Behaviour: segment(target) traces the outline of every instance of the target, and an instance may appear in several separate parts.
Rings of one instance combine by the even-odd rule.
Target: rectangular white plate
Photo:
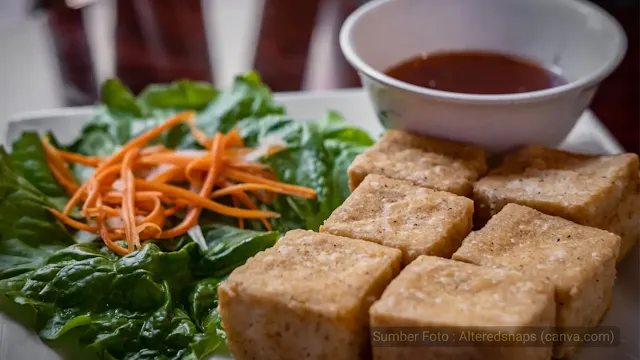
[[[638,338],[640,340],[640,294],[640,266],[638,246],[618,267],[618,273],[611,307],[602,324],[619,327],[621,335],[620,346],[613,348],[583,348],[575,359],[586,360],[639,360]],[[286,107],[288,114],[297,119],[312,120],[320,118],[329,110],[334,110],[343,114],[347,121],[362,128],[376,138],[384,131],[377,119],[365,93],[358,89],[351,89],[318,93],[285,93],[276,95],[278,100]],[[20,114],[9,120],[6,130],[0,133],[0,138],[9,144],[24,131],[33,131],[44,132],[51,129],[61,142],[69,142],[78,136],[83,125],[91,116],[93,111],[93,107],[82,107],[40,111]],[[41,343],[38,337],[0,313],[0,360],[50,360],[61,359],[58,355]],[[613,154],[623,152],[622,148],[595,116],[587,110],[560,148],[581,152],[599,154]]]

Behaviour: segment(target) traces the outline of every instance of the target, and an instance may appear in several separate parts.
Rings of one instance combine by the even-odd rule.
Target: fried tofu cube
[[[604,228],[611,221],[611,217],[615,214],[624,192],[638,183],[638,156],[634,154],[626,154],[607,156],[598,156],[578,154],[533,145],[525,147],[508,156],[500,167],[491,171],[487,176],[475,183],[473,196],[476,204],[476,215],[478,224],[483,224],[496,214],[508,203],[515,203],[533,208],[548,214],[562,217],[580,224],[600,228]]]
[[[534,337],[544,329],[552,329],[555,320],[554,288],[547,282],[527,277],[513,270],[488,268],[431,256],[421,256],[403,270],[391,283],[382,296],[370,309],[371,336],[374,360],[451,359],[534,360],[549,360],[553,347],[541,345]],[[388,335],[403,329],[420,329],[419,337],[414,346],[395,346],[387,341],[394,338]],[[474,344],[470,337],[476,338],[480,335],[490,343]],[[516,339],[529,339],[522,343]],[[507,346],[517,342],[519,346]]]
[[[320,228],[321,232],[358,239],[368,240],[382,245],[400,249],[403,254],[403,263],[407,264],[421,255],[432,255],[449,258],[455,251],[472,228],[474,207],[471,199],[446,192],[438,191],[413,185],[409,182],[391,179],[380,175],[372,174],[367,176],[360,186],[329,217]]]
[[[234,271],[219,287],[219,307],[230,350],[236,360],[257,359],[265,360],[334,359],[362,359],[370,355],[368,335],[368,309],[399,271],[401,259],[400,251],[364,241],[345,238],[302,230],[289,231],[274,247],[256,255]]]
[[[618,234],[621,238],[621,243],[620,252],[618,257],[618,261],[622,260],[634,247],[640,240],[640,189],[630,189],[623,197],[614,216],[604,228],[613,233]]]
[[[361,183],[368,174],[377,174],[396,179],[409,181],[415,185],[453,193],[465,196],[471,196],[473,183],[487,171],[487,167],[484,150],[479,146],[420,136],[397,130],[388,130],[376,144],[360,155],[355,158],[348,170],[349,184],[352,191]]]
[[[557,311],[557,326],[561,328],[587,329],[597,325],[605,314],[610,302],[616,271],[615,266],[620,246],[620,237],[610,232],[577,224],[561,218],[548,215],[527,207],[515,204],[508,204],[481,229],[469,235],[452,258],[456,260],[484,266],[517,270],[528,276],[545,279],[551,282],[556,288]],[[569,356],[575,348],[559,343],[554,352],[555,357]]]

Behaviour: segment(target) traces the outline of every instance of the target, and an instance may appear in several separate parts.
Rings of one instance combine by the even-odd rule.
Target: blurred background
[[[150,83],[171,81],[182,78],[209,81],[221,87],[229,85],[236,73],[256,69],[274,91],[324,90],[360,86],[357,76],[341,55],[337,40],[339,29],[346,16],[367,0],[36,0],[1,0],[0,5],[0,121],[4,121],[11,115],[21,111],[93,104],[97,101],[99,84],[107,78],[116,76],[137,92]],[[591,108],[627,150],[638,153],[640,149],[640,75],[639,38],[640,0],[593,0],[612,14],[623,26],[629,39],[629,48],[623,63],[601,86]]]

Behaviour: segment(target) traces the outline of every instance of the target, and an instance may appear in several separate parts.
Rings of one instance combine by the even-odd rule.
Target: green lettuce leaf
[[[310,122],[298,123],[297,128],[281,123],[277,127],[269,124],[261,128],[281,128],[287,145],[287,149],[261,159],[267,164],[273,167],[281,181],[316,189],[317,198],[312,200],[280,196],[273,203],[274,210],[281,213],[281,219],[272,220],[274,228],[283,232],[298,228],[317,230],[323,222],[350,194],[348,186],[347,169],[355,157],[374,142],[366,132],[349,126],[340,115],[330,111],[325,118],[316,123]],[[261,130],[260,134],[270,136],[273,132]]]
[[[217,285],[235,268],[257,253],[274,244],[278,237],[276,232],[265,233],[223,226],[210,225],[203,229],[209,249],[204,252],[190,240],[174,252],[164,252],[155,243],[149,243],[141,250],[120,258],[97,243],[79,244],[62,249],[41,262],[38,268],[11,278],[0,280],[0,308],[36,331],[44,341],[71,359],[202,359],[214,352],[224,351],[224,335],[217,310]]]
[[[20,138],[13,143],[12,152],[10,156],[12,169],[29,182],[46,196],[54,198],[58,197],[62,197],[66,198],[66,193],[63,187],[58,184],[53,175],[48,165],[45,152],[38,134],[34,132],[24,132]]]
[[[74,243],[72,237],[65,228],[47,209],[54,206],[45,195],[12,169],[10,156],[0,146],[0,279],[17,275],[37,267],[52,253]]]
[[[211,134],[218,131],[227,132],[239,121],[248,117],[260,117],[272,114],[282,114],[284,109],[273,101],[269,88],[260,81],[260,77],[255,73],[248,73],[237,77],[231,87],[220,93],[209,84],[183,80],[165,85],[150,85],[137,97],[117,79],[109,79],[102,85],[101,96],[102,104],[97,113],[84,129],[80,138],[68,148],[74,151],[87,155],[103,156],[111,154],[119,146],[141,133],[165,121],[168,117],[186,110],[197,111],[197,122],[202,129]],[[198,146],[190,136],[187,126],[180,125],[165,133],[155,141],[168,147],[197,148]]]
[[[200,274],[207,274],[212,276],[221,277],[225,276],[237,267],[243,265],[247,259],[257,253],[273,246],[279,238],[278,232],[263,232],[248,230],[243,230],[230,226],[210,225],[202,228],[202,229],[208,248],[198,263],[194,264],[196,272]],[[224,242],[219,240],[224,238]]]
[[[136,135],[162,122],[169,116],[185,110],[196,110],[198,124],[206,133],[225,132],[236,127],[248,146],[261,147],[275,142],[286,144],[286,149],[259,160],[274,167],[281,181],[314,188],[319,196],[312,200],[278,195],[272,204],[261,204],[262,208],[281,212],[281,218],[270,220],[275,232],[262,232],[263,225],[257,220],[245,220],[246,230],[235,228],[236,219],[204,211],[199,222],[208,248],[204,251],[186,235],[180,238],[147,243],[143,249],[121,258],[113,254],[90,234],[75,233],[80,243],[75,245],[70,234],[46,209],[55,205],[55,199],[66,195],[53,180],[36,134],[25,134],[16,144],[11,158],[0,149],[0,309],[34,330],[52,347],[69,359],[203,359],[212,354],[226,353],[225,338],[218,311],[217,286],[232,271],[258,252],[273,246],[282,232],[298,228],[316,229],[349,194],[346,171],[353,158],[373,143],[366,132],[349,126],[339,114],[331,112],[318,122],[301,122],[286,116],[283,108],[274,101],[270,91],[254,72],[237,77],[229,89],[219,92],[208,84],[183,81],[165,85],[151,85],[137,96],[117,80],[109,80],[102,87],[102,104],[79,138],[66,148],[87,155],[107,156]],[[157,143],[179,148],[198,148],[185,126],[178,126],[158,139]],[[80,180],[91,174],[92,169],[74,165],[74,173]],[[227,203],[230,199],[220,197],[219,202]]]

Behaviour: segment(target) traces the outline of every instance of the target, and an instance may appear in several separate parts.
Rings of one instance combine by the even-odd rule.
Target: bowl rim
[[[628,41],[625,31],[619,22],[605,10],[599,6],[586,0],[555,0],[559,3],[563,2],[575,7],[582,7],[594,12],[601,16],[612,25],[620,41],[616,54],[610,60],[588,75],[559,86],[530,92],[511,94],[475,94],[459,93],[425,88],[398,80],[387,75],[383,72],[375,69],[359,56],[354,48],[351,35],[356,24],[361,19],[363,15],[386,3],[399,0],[372,0],[358,8],[347,17],[340,30],[339,39],[340,48],[348,62],[358,71],[383,85],[410,92],[450,101],[482,103],[505,103],[537,101],[559,96],[573,90],[587,88],[596,85],[613,72],[623,60],[628,48]]]

